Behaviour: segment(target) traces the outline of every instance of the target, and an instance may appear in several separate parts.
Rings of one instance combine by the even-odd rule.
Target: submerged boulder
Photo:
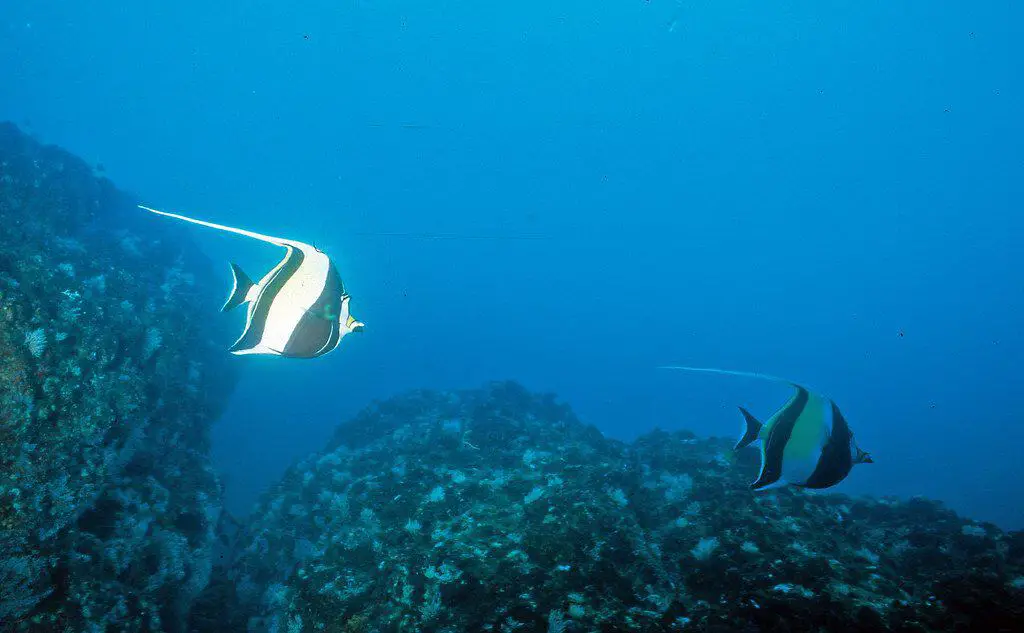
[[[496,383],[476,391],[441,393],[417,391],[372,406],[341,427],[326,450],[295,465],[261,503],[239,538],[236,558],[217,587],[216,600],[235,616],[217,629],[277,632],[328,631],[496,631],[880,631],[1015,630],[1024,622],[1024,574],[1022,537],[962,518],[931,501],[857,498],[784,489],[754,495],[747,487],[757,469],[756,451],[732,455],[730,440],[699,439],[689,433],[652,432],[629,445],[604,438],[551,396],[534,395],[514,383]]]
[[[191,605],[208,582],[222,493],[208,456],[208,426],[220,411],[236,377],[223,348],[227,336],[206,317],[218,299],[208,294],[212,278],[209,261],[166,225],[147,226],[131,199],[67,151],[38,143],[9,124],[0,124],[0,631],[174,631],[183,629]]]

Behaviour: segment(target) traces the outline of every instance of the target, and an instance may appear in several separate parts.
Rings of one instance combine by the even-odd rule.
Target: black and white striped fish
[[[832,400],[791,381],[762,374],[707,368],[668,366],[662,368],[752,377],[788,384],[796,389],[796,393],[763,424],[743,407],[739,407],[746,423],[745,432],[734,448],[739,450],[760,440],[761,466],[757,479],[750,485],[753,490],[763,490],[789,484],[800,487],[818,489],[834,486],[846,478],[856,464],[873,463],[871,456],[856,445],[851,428],[837,406]]]
[[[363,330],[364,325],[350,314],[350,296],[346,293],[337,269],[327,255],[315,247],[298,241],[268,236],[242,229],[204,221],[139,205],[143,209],[156,214],[253,238],[285,248],[286,252],[281,262],[255,284],[234,262],[230,264],[233,275],[233,288],[221,311],[228,311],[244,303],[249,303],[245,328],[240,337],[228,350],[234,354],[265,354],[296,358],[311,358],[321,356],[335,349],[346,334]]]

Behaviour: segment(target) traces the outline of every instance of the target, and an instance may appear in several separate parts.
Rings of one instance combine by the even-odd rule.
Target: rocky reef
[[[326,449],[294,465],[243,525],[226,520],[221,508],[221,485],[209,462],[208,432],[234,382],[236,365],[223,349],[232,334],[209,317],[221,298],[209,264],[174,224],[158,223],[135,209],[134,200],[66,151],[39,144],[10,125],[0,125],[0,632],[345,633],[796,631],[1024,631],[1024,535],[965,519],[931,501],[859,498],[786,489],[754,494],[747,488],[757,468],[756,451],[731,452],[732,441],[655,431],[630,444],[609,440],[551,395],[538,395],[507,381],[460,392],[415,391],[377,403],[340,427]]]
[[[221,507],[221,488],[208,457],[208,426],[220,411],[236,377],[223,347],[230,334],[210,323],[208,316],[220,297],[211,296],[211,264],[170,226],[156,226],[135,207],[134,200],[67,151],[38,143],[9,124],[0,124],[0,631],[184,631],[187,615],[210,577]]]
[[[747,487],[758,469],[755,450],[733,457],[729,440],[697,438],[687,433],[654,432],[629,445],[607,439],[550,396],[533,395],[514,383],[496,383],[476,391],[446,393],[416,392],[375,404],[339,429],[326,450],[295,465],[265,498],[238,540],[236,557],[211,589],[209,604],[229,605],[220,620],[209,607],[202,609],[217,630],[280,632],[392,632],[833,631],[1024,631],[1024,533],[1006,534],[993,526],[967,520],[931,501],[857,498],[784,489],[754,495]]]

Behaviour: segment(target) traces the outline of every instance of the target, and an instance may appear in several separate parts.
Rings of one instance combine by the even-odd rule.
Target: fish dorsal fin
[[[230,265],[233,276],[233,285],[232,290],[222,309],[223,312],[233,309],[249,300],[250,292],[255,284],[238,265],[232,262]]]
[[[828,400],[825,397],[802,384],[794,382],[788,379],[762,373],[730,370],[714,368],[683,366],[660,366],[659,369],[665,369],[704,373],[754,378],[787,385],[799,391],[805,391],[812,395]]]
[[[761,373],[730,370],[713,368],[682,366],[662,366],[658,369],[666,369],[686,371],[702,373],[709,373],[725,375],[756,378],[789,385],[798,388],[802,386],[787,379]]]
[[[295,241],[266,235],[239,228],[209,222],[177,214],[161,211],[142,205],[137,205],[141,209],[146,210],[156,214],[216,229],[249,237],[270,243],[280,246],[294,245]]]

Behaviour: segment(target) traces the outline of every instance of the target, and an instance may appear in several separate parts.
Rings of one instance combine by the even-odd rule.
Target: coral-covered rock
[[[993,526],[968,521],[930,501],[856,498],[786,489],[754,494],[747,488],[757,472],[756,450],[733,455],[730,440],[699,439],[688,433],[652,432],[629,446],[606,439],[549,396],[534,396],[515,384],[501,382],[477,391],[450,393],[414,392],[373,406],[339,429],[327,450],[296,465],[264,499],[241,538],[238,556],[217,599],[238,601],[227,610],[249,615],[249,631],[553,631],[878,631],[1023,630],[1024,584],[1019,535],[1006,535]],[[241,617],[232,625],[244,630]]]
[[[245,538],[246,547],[235,567],[239,598],[263,612],[252,626],[276,630],[434,630],[481,631],[523,626],[536,631],[579,612],[579,618],[616,627],[652,622],[652,610],[636,596],[670,593],[669,578],[629,507],[625,491],[634,484],[623,446],[605,440],[599,433],[578,423],[568,409],[549,398],[536,398],[514,384],[497,384],[484,391],[453,394],[418,393],[379,404],[339,430],[330,450],[292,469],[277,491],[266,500]]]
[[[211,272],[208,261],[165,225],[147,226],[131,200],[77,158],[56,147],[40,145],[7,123],[0,125],[0,620],[3,630],[173,630],[183,625],[190,606],[209,578],[210,554],[221,506],[220,483],[209,465],[207,431],[235,380],[216,327],[209,322]]]
[[[743,630],[752,623],[756,630],[820,630],[875,631],[960,630],[953,624],[959,620],[977,625],[981,616],[1023,623],[1024,592],[1010,591],[1024,568],[1007,557],[1011,538],[995,527],[966,520],[933,501],[859,498],[789,488],[754,494],[746,486],[757,477],[757,451],[748,448],[732,465],[730,441],[697,440],[684,434],[653,433],[639,439],[631,448],[637,466],[643,473],[643,493],[637,504],[643,514],[640,520],[668,560],[672,560],[687,593],[688,617],[725,630]],[[1004,591],[984,613],[963,607],[963,603],[945,599],[948,583],[979,589],[993,583]],[[714,550],[700,557],[700,543],[715,540]]]

